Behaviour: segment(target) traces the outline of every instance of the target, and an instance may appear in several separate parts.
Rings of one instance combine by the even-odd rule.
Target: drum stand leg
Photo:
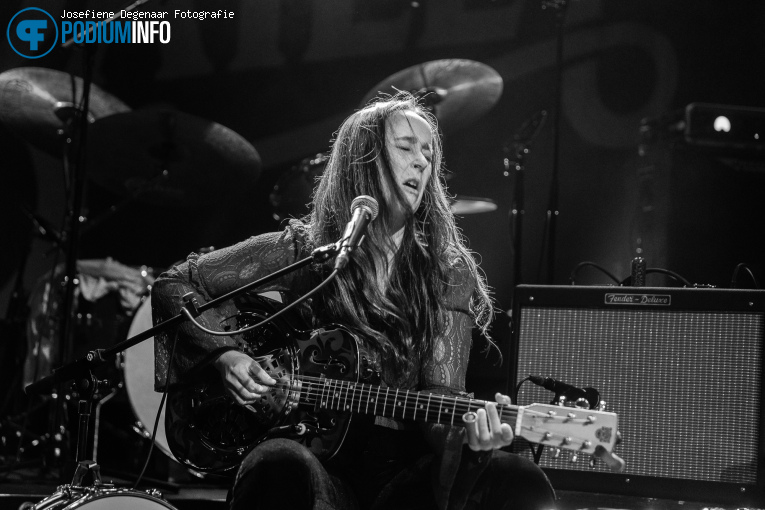
[[[109,381],[99,381],[90,370],[88,378],[81,379],[78,384],[81,393],[78,405],[78,429],[76,447],[76,465],[71,486],[76,487],[81,487],[87,475],[91,474],[91,484],[95,486],[102,485],[100,466],[88,456],[89,433],[89,424],[93,403],[97,399],[98,389],[109,385]]]

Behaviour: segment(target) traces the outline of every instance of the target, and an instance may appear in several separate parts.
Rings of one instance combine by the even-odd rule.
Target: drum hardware
[[[559,200],[560,133],[560,125],[563,79],[563,51],[564,23],[569,0],[543,0],[543,8],[550,8],[555,12],[556,22],[556,65],[554,105],[552,119],[552,153],[553,163],[550,182],[549,195],[543,238],[544,253],[539,258],[538,281],[548,284],[554,282],[555,247],[557,223],[559,212],[558,208]],[[546,279],[542,280],[543,262],[547,262]]]
[[[92,83],[92,54],[82,56],[85,62],[83,78],[43,68],[19,68],[0,73],[0,121],[33,145],[55,156],[62,157],[67,201],[65,226],[59,234],[39,221],[33,221],[38,233],[66,253],[63,302],[60,308],[61,326],[56,330],[61,337],[55,359],[50,360],[50,366],[60,366],[74,358],[73,332],[80,319],[74,315],[79,241],[81,235],[99,226],[130,201],[137,200],[169,206],[190,205],[207,202],[247,189],[246,184],[255,182],[261,165],[256,150],[238,135],[220,125],[176,112],[144,112],[99,125],[96,130],[87,127],[105,118],[130,112],[130,108]],[[88,178],[127,197],[86,224],[82,220],[85,181]],[[50,412],[48,437],[66,436],[64,398],[53,400],[54,405]],[[220,190],[221,174],[227,170],[236,184],[227,190]],[[110,174],[117,154],[105,148],[123,151],[122,165],[115,168],[116,176]],[[56,459],[67,458],[65,441],[63,451],[52,454]],[[97,172],[85,172],[85,162],[91,170],[104,166]],[[123,147],[115,146],[114,140],[124,140]],[[45,465],[58,465],[56,460]]]
[[[512,285],[515,286],[521,283],[522,238],[523,220],[525,209],[525,159],[530,152],[531,146],[540,133],[548,115],[546,110],[540,110],[526,120],[514,135],[512,139],[505,144],[503,148],[505,155],[503,162],[504,166],[503,175],[508,178],[513,174],[514,186],[510,218],[510,232],[512,240],[513,258]]]
[[[75,464],[75,470],[70,484],[60,486],[54,494],[29,508],[42,509],[65,507],[70,508],[78,507],[92,501],[110,498],[109,502],[93,503],[93,508],[174,508],[162,499],[161,493],[157,490],[137,491],[135,487],[131,489],[117,488],[114,484],[102,482],[101,469],[96,460],[97,451],[93,452],[92,461],[88,455],[89,426],[90,416],[95,403],[97,413],[99,405],[114,396],[116,385],[106,379],[100,379],[94,375],[95,369],[110,360],[98,349],[90,352],[83,358],[61,368],[69,370],[75,380],[71,385],[70,396],[78,401],[78,417]],[[45,387],[50,391],[63,381]],[[97,447],[97,439],[94,438],[94,451]],[[71,506],[73,501],[77,501],[77,505]],[[135,486],[141,481],[140,476]]]
[[[65,241],[61,247],[65,254],[64,298],[60,316],[61,324],[59,331],[61,335],[60,348],[54,364],[59,366],[70,359],[73,348],[75,279],[81,229],[80,219],[84,203],[84,189],[87,176],[85,159],[89,125],[100,118],[130,110],[125,104],[105,92],[92,83],[94,57],[91,52],[83,55],[83,78],[57,71],[41,68],[25,68],[11,69],[0,74],[0,121],[33,145],[53,155],[62,157],[66,196],[65,227],[59,237]],[[55,399],[49,417],[49,435],[59,437],[65,418],[64,399]],[[66,457],[66,442],[63,456],[57,451],[50,452],[50,465]],[[60,387],[54,393],[63,394]]]
[[[375,85],[364,98],[360,106],[363,107],[380,93],[394,94],[398,91],[409,91],[421,99],[422,103],[435,115],[441,128],[445,133],[455,131],[475,121],[491,109],[500,98],[503,88],[503,81],[500,75],[492,68],[482,63],[464,59],[446,59],[426,62],[407,68],[392,75]]]

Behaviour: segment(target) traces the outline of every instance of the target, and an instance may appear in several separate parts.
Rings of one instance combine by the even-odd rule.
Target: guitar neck
[[[454,425],[464,425],[462,417],[465,413],[486,407],[486,401],[461,397],[390,388],[353,382],[329,379],[303,380],[301,389],[301,401],[320,409],[373,415],[395,419]],[[515,425],[518,414],[519,406],[498,404],[497,408],[501,422]]]
[[[372,415],[404,420],[464,426],[463,414],[486,407],[486,401],[462,397],[419,392],[339,380],[304,377],[298,380],[299,401],[316,409]],[[540,404],[521,406],[496,404],[501,423],[510,423],[516,437],[522,437],[531,442],[593,455],[599,445],[609,452],[613,450],[617,439],[617,416],[613,413],[586,409]]]

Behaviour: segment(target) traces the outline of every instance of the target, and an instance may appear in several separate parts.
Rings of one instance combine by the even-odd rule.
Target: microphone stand
[[[555,105],[553,111],[553,163],[549,194],[549,199],[545,224],[543,245],[546,249],[546,253],[540,259],[539,273],[541,273],[543,262],[546,258],[547,264],[546,280],[548,284],[552,284],[554,279],[555,244],[557,224],[559,196],[559,168],[560,128],[562,85],[563,48],[563,28],[567,5],[567,0],[543,0],[542,9],[550,8],[555,9],[556,19],[556,66],[555,89]]]

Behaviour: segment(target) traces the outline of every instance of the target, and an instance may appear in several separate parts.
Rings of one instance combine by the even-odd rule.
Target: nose
[[[416,152],[412,163],[415,169],[419,170],[421,172],[425,170],[429,164],[427,159],[421,151]]]

